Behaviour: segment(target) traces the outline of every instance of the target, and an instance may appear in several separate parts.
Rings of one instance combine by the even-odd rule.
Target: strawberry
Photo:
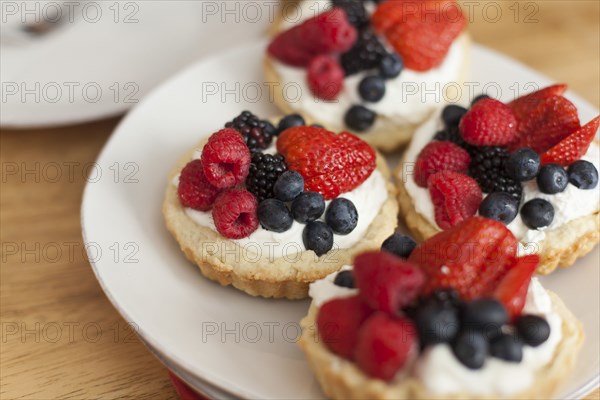
[[[465,172],[468,170],[470,159],[468,152],[452,142],[446,141],[433,141],[423,148],[418,157],[415,166],[415,182],[422,187],[427,187],[427,181],[429,177],[437,172],[446,170],[460,172]]]
[[[342,89],[345,75],[343,69],[334,57],[322,55],[312,59],[308,67],[308,85],[314,95],[318,98],[326,100],[334,100]]]
[[[540,159],[543,165],[551,163],[555,163],[563,166],[567,166],[580,159],[587,151],[590,145],[594,139],[600,125],[600,116],[598,116],[579,129],[569,135],[543,154]]]
[[[442,229],[447,229],[457,224],[467,218],[475,215],[483,199],[483,195],[479,186],[474,179],[466,175],[452,171],[441,171],[430,176],[427,183],[429,191],[434,207],[436,224]]]
[[[356,257],[354,263],[355,286],[360,290],[359,294],[365,303],[374,309],[383,311],[392,314],[396,314],[418,296],[425,279],[423,272],[415,265],[388,252],[367,252]]]
[[[279,137],[277,141],[277,151],[285,157],[289,169],[299,172],[304,178],[306,191],[320,192],[326,200],[332,199],[359,186],[368,178],[376,167],[376,155],[373,149],[361,139],[347,132],[336,134],[325,129],[316,127],[299,126],[286,129]]]
[[[418,245],[408,259],[421,267],[426,274],[427,278],[423,293],[427,294],[438,288],[454,287],[465,300],[469,300],[490,294],[490,289],[508,269],[514,262],[517,249],[517,240],[504,224],[498,221],[476,216],[470,218],[455,226],[432,237]]]
[[[466,26],[467,22],[459,7],[452,1],[436,1],[431,0],[418,2],[398,1],[384,2],[378,6],[372,17],[372,24],[379,33],[385,36],[388,41],[402,57],[406,68],[418,71],[426,71],[440,65],[446,56],[450,47]]]
[[[513,319],[522,313],[525,303],[529,285],[532,277],[539,263],[539,255],[528,255],[523,257],[518,258],[507,273],[503,276],[494,292],[494,297],[503,303],[511,319]]]
[[[372,311],[367,305],[362,302],[358,296],[343,298],[338,298],[325,303],[319,308],[317,319],[317,326],[320,337],[331,351],[347,359],[352,359],[353,354],[358,338],[359,329],[363,322],[371,315]]]
[[[364,323],[359,332],[357,345],[355,353],[355,360],[360,369],[369,376],[387,381],[391,380],[396,374],[407,362],[416,349],[417,339],[417,330],[410,319],[402,318],[397,319],[380,312],[373,315]]]
[[[460,120],[459,128],[462,138],[468,143],[477,146],[503,146],[515,140],[517,133],[517,121],[511,109],[503,103],[497,100],[490,98],[484,98],[473,105]]]
[[[507,104],[513,111],[518,120],[525,120],[536,108],[539,103],[547,98],[556,97],[561,97],[567,89],[567,84],[556,84],[522,96]]]

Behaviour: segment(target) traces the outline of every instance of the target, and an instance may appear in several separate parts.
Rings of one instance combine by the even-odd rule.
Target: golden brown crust
[[[198,266],[204,276],[223,285],[231,285],[253,296],[296,299],[306,298],[308,294],[308,284],[337,270],[349,262],[358,253],[379,248],[384,239],[393,233],[397,225],[398,210],[395,187],[390,181],[390,173],[385,160],[379,153],[377,157],[377,168],[386,180],[388,197],[362,239],[350,249],[336,249],[318,258],[313,251],[304,251],[295,256],[285,257],[276,257],[272,254],[258,254],[223,237],[212,229],[198,225],[188,216],[178,200],[177,189],[172,183],[174,178],[192,157],[192,150],[181,158],[170,174],[163,206],[163,213],[167,228],[176,239],[187,258]],[[198,148],[202,148],[204,142],[199,144]]]
[[[422,382],[413,377],[403,380],[399,383],[389,384],[377,379],[372,379],[365,375],[351,362],[343,359],[330,352],[321,342],[315,328],[315,323],[317,308],[312,304],[308,314],[301,322],[303,332],[298,344],[304,351],[310,366],[326,395],[333,399],[478,399],[495,398],[499,396],[485,396],[468,393],[456,393],[449,395],[437,395],[429,392]],[[557,347],[553,358],[546,366],[536,373],[535,385],[522,392],[506,397],[514,399],[543,399],[550,398],[558,386],[573,369],[577,354],[584,340],[583,326],[568,309],[556,294],[548,292],[552,300],[553,308],[562,318],[563,338]]]

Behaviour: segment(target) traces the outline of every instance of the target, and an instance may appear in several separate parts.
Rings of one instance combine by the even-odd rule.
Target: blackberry
[[[472,147],[470,152],[471,156],[471,162],[469,168],[469,173],[477,182],[484,193],[503,192],[507,193],[516,199],[520,201],[522,192],[522,188],[521,183],[516,181],[506,173],[505,163],[510,154],[503,148],[499,147]]]
[[[254,152],[252,156],[250,168],[246,181],[247,190],[255,195],[259,203],[266,199],[274,197],[273,186],[281,174],[287,170],[287,165],[283,156],[278,154],[274,155],[258,152]]]
[[[249,111],[244,111],[231,121],[226,123],[224,127],[235,129],[241,133],[244,138],[249,149],[253,151],[269,147],[276,132],[275,128],[269,121],[261,120]]]
[[[340,61],[345,72],[346,76],[352,75],[362,71],[378,68],[383,57],[387,55],[387,52],[375,33],[371,28],[366,28],[360,31],[356,42],[352,48],[347,52],[341,55]]]
[[[342,8],[346,13],[350,24],[358,28],[366,26],[369,22],[369,18],[362,0],[332,0],[332,6]]]

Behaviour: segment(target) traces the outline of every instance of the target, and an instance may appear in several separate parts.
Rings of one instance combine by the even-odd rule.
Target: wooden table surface
[[[127,324],[112,307],[100,288],[82,251],[79,212],[84,184],[81,169],[95,159],[120,119],[116,118],[82,125],[51,129],[13,131],[3,130],[0,137],[2,176],[0,201],[1,251],[0,288],[1,340],[0,399],[100,398],[176,398],[165,369],[131,333]],[[475,9],[470,29],[474,40],[511,56],[561,82],[568,82],[571,88],[596,106],[600,106],[600,2],[590,1],[489,2],[501,7],[502,15],[497,19],[494,9],[488,9],[485,18],[482,6]],[[62,176],[57,180],[53,169],[58,165]],[[75,173],[70,176],[66,163],[71,163]],[[590,398],[599,399],[597,390]]]

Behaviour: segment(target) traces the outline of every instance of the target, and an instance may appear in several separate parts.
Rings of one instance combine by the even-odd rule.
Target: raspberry
[[[594,139],[600,125],[600,115],[571,134],[547,151],[541,157],[541,161],[543,165],[554,163],[564,166],[568,166],[581,158],[587,151],[590,145]]]
[[[283,156],[279,155],[264,154],[259,152],[252,153],[252,159],[249,173],[246,182],[247,190],[256,196],[259,203],[266,199],[274,197],[273,186],[281,174],[288,169]]]
[[[467,172],[470,161],[470,157],[468,153],[457,145],[447,141],[433,141],[426,146],[420,153],[415,164],[415,182],[422,187],[427,187],[427,181],[430,176],[440,171],[444,171]]]
[[[258,204],[254,195],[247,191],[242,189],[233,188],[224,191],[219,194],[216,199],[213,206],[212,214],[217,231],[222,235],[230,239],[240,239],[248,236],[258,228],[259,224],[257,213]]]
[[[352,359],[357,342],[359,329],[363,322],[372,314],[372,310],[368,306],[362,302],[358,296],[342,298],[335,299],[323,304],[319,309],[316,322],[320,337],[331,351],[347,359]]]
[[[364,323],[359,332],[358,341],[355,353],[356,363],[363,372],[369,376],[387,381],[391,380],[407,362],[416,347],[418,334],[414,324],[407,318],[394,318],[380,312],[373,315]]]
[[[517,132],[517,122],[511,109],[500,101],[491,98],[487,98],[479,101],[473,105],[461,119],[459,125],[460,132],[463,138],[467,143],[478,146],[487,146],[506,145],[515,139]]]
[[[178,193],[179,200],[182,206],[191,208],[202,211],[206,211],[210,210],[220,190],[209,183],[204,174],[201,160],[191,160],[182,170],[179,178]]]
[[[374,309],[392,314],[396,314],[404,307],[417,298],[424,283],[425,277],[421,270],[415,265],[388,252],[367,252],[356,257],[354,263],[354,270],[355,284],[360,290],[359,294],[365,303]]]
[[[539,263],[539,255],[530,255],[516,259],[515,265],[512,265],[509,271],[504,275],[495,289],[493,296],[503,303],[509,315],[512,319],[520,315],[524,307],[531,278],[535,272]]]
[[[447,229],[476,214],[483,197],[482,193],[476,181],[467,175],[452,171],[442,171],[428,177],[428,187],[432,201],[434,205],[435,215],[436,222],[441,229]]]
[[[326,200],[332,199],[359,186],[369,177],[376,167],[376,156],[374,150],[363,140],[347,132],[336,134],[323,128],[301,126],[290,128],[284,131],[277,141],[277,148],[279,153],[285,156],[289,169],[298,172],[305,178],[305,190],[321,193]]]
[[[504,192],[509,194],[516,199],[520,201],[522,194],[522,184],[509,176],[505,164],[509,156],[508,152],[500,147],[474,147],[471,151],[471,162],[469,168],[469,175],[475,179],[484,193]]]
[[[387,52],[375,33],[371,28],[365,28],[359,32],[358,37],[352,48],[341,55],[340,60],[342,66],[345,72],[346,76],[350,76],[359,72],[369,70],[376,68],[380,65],[381,61]]]
[[[212,135],[203,149],[201,158],[204,172],[207,180],[214,186],[218,188],[226,188],[234,186],[243,182],[247,177],[250,166],[250,152],[239,132],[230,128],[225,128]]]
[[[248,147],[251,150],[265,149],[270,145],[275,134],[275,128],[269,121],[261,120],[249,111],[243,111],[242,113],[231,121],[225,124],[225,128],[232,128],[240,132],[245,140]]]
[[[334,100],[342,89],[343,88],[344,72],[334,57],[325,55],[321,55],[314,58],[311,61],[308,67],[308,85],[314,95],[320,99],[329,100]]]

